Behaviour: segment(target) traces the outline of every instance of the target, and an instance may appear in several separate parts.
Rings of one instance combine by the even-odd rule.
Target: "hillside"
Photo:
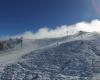
[[[18,57],[17,61],[11,63],[4,66],[3,72],[1,72],[1,80],[74,80],[96,80],[95,78],[97,75],[97,79],[100,72],[100,64],[97,63],[100,63],[100,35],[97,33],[92,33],[82,32],[81,35],[79,31],[77,34],[61,38],[51,39],[35,40],[37,41],[27,40],[26,39],[24,45],[31,46],[27,48],[31,49],[30,48],[32,49],[28,52],[24,54],[24,53]],[[33,46],[31,45],[35,45],[34,52],[33,49],[31,47]],[[13,58],[12,60],[14,60]]]

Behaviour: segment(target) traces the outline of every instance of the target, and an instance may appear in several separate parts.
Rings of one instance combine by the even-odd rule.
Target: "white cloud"
[[[47,27],[40,28],[36,33],[34,33],[31,31],[27,31],[21,35],[19,35],[25,37],[23,38],[32,39],[36,39],[49,38],[62,37],[67,35],[68,32],[68,35],[74,34],[78,32],[79,31],[94,32],[100,32],[100,20],[93,20],[90,22],[83,22],[85,21],[77,23],[73,25],[67,26],[68,25],[63,25],[59,27],[57,27],[54,29],[50,29]]]

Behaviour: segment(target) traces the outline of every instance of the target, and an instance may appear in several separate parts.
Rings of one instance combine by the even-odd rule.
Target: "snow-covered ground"
[[[1,74],[1,80],[7,80],[9,77],[9,80],[37,80],[39,79],[32,79],[35,78],[40,78],[39,80],[71,80],[75,78],[75,80],[79,80],[80,76],[84,76],[82,80],[92,80],[92,76],[93,78],[93,80],[99,80],[99,74],[95,69],[93,70],[93,67],[92,60],[96,60],[99,61],[100,59],[100,34],[96,33],[80,32],[74,35],[68,36],[66,36],[61,38],[49,39],[31,40],[24,40],[23,47],[21,48],[20,46],[14,49],[9,50],[0,52],[0,65],[1,71],[3,70],[3,72]],[[98,67],[98,71],[100,71],[99,69]],[[94,70],[95,70],[95,74],[94,71]],[[2,69],[4,68],[4,70]]]
[[[19,48],[11,49],[5,51],[1,51],[0,54],[0,69],[1,69],[5,66],[10,63],[12,63],[18,60],[18,58],[19,58],[24,55],[31,52],[32,50],[33,52],[36,48],[33,44],[33,46],[29,44],[31,43],[24,42],[28,44],[24,44],[22,48],[19,46]]]

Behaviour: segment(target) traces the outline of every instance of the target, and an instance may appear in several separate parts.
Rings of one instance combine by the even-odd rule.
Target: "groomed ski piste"
[[[100,40],[100,34],[95,32],[79,32],[75,34],[59,38],[42,39],[34,40],[24,39],[23,41],[23,45],[22,49],[18,44],[15,48],[3,51],[0,51],[0,80],[100,80]]]

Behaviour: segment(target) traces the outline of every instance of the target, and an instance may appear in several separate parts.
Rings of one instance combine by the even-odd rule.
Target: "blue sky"
[[[0,35],[13,35],[22,33],[26,31],[31,31],[36,32],[39,28],[47,26],[48,28],[53,29],[51,28],[56,28],[57,26],[66,25],[70,25],[74,24],[78,22],[85,21],[90,21],[96,19],[100,19],[100,14],[96,12],[95,8],[93,7],[92,0],[0,0]],[[100,2],[100,0],[95,0],[95,1],[97,5],[98,9],[100,9],[100,6],[98,6]]]

